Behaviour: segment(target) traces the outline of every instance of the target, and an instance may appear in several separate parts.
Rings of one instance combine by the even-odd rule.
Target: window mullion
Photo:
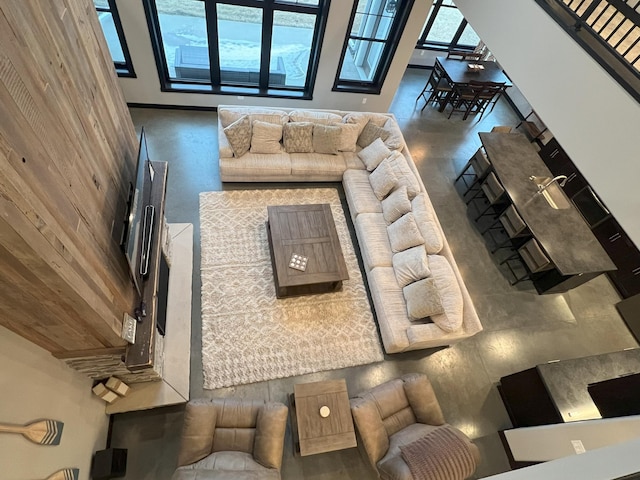
[[[217,4],[212,0],[205,0],[205,6],[206,28],[207,28],[210,75],[211,84],[215,87],[219,87],[221,84],[220,61],[218,35],[217,12]]]
[[[259,82],[259,88],[266,90],[269,86],[269,77],[271,52],[273,31],[274,9],[271,4],[266,4],[263,9],[261,47],[260,73]]]

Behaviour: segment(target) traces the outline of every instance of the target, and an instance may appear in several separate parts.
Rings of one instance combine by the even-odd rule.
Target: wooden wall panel
[[[18,1],[0,1],[0,221],[0,323],[46,349],[56,353],[124,346],[120,334],[123,312],[132,312],[136,297],[122,253],[114,239],[113,230],[120,222],[118,206],[128,191],[128,183],[134,177],[138,140],[91,0]]]

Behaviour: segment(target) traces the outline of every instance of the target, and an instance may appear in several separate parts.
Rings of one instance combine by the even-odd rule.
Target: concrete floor
[[[354,393],[409,372],[424,372],[430,377],[448,422],[466,432],[480,447],[484,459],[474,478],[481,478],[508,470],[509,464],[496,432],[512,427],[496,387],[500,377],[552,360],[573,358],[621,350],[638,346],[613,306],[621,299],[604,274],[569,293],[539,296],[527,281],[513,287],[476,228],[453,180],[480,144],[477,132],[488,131],[495,125],[517,125],[518,117],[502,99],[493,112],[478,122],[472,118],[463,122],[458,114],[450,119],[429,106],[421,113],[415,102],[428,74],[425,70],[408,69],[390,109],[396,116],[448,239],[484,327],[483,332],[452,347],[435,351],[419,351],[388,356],[380,363],[211,391],[204,390],[201,365],[200,256],[198,193],[223,189],[218,173],[216,113],[151,109],[131,109],[136,128],[144,125],[152,159],[169,161],[169,175],[166,215],[169,222],[191,222],[195,228],[191,370],[191,398],[236,396],[285,402],[295,383],[346,377],[349,392]],[[176,464],[183,407],[177,406],[148,411],[114,415],[110,446],[129,449],[127,479],[169,479]],[[282,472],[283,479],[364,479],[377,477],[356,448],[302,458],[293,454],[291,431],[288,426]],[[224,188],[260,188],[255,184],[233,184]]]

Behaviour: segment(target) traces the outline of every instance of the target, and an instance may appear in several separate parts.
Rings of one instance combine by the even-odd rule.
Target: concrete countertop
[[[571,207],[564,209],[553,209],[538,191],[537,186],[528,178],[533,175],[540,177],[554,177],[533,146],[525,136],[519,133],[479,133],[480,138],[496,174],[520,214],[529,227],[532,233],[562,275],[571,275],[616,270],[615,266],[575,206],[569,201]]]

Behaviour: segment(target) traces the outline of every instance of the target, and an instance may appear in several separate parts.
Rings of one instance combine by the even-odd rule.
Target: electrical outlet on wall
[[[571,443],[576,454],[581,454],[586,452],[586,450],[581,440],[571,440]]]
[[[364,97],[362,100],[362,104],[366,104],[367,102],[367,97]]]
[[[136,319],[125,312],[124,315],[122,329],[121,337],[133,345],[135,342],[136,331],[137,323]]]

